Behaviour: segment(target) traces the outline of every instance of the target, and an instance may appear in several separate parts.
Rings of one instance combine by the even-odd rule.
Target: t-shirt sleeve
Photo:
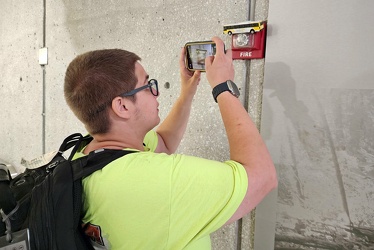
[[[152,130],[151,130],[146,135],[143,141],[144,145],[145,151],[148,151],[155,152],[156,149],[158,144],[158,137],[156,131]]]
[[[215,231],[225,224],[233,215],[243,200],[246,194],[248,181],[246,172],[244,168],[240,163],[233,161],[220,162],[188,156],[182,156],[180,155],[175,157],[175,166],[172,176],[171,205],[170,236],[180,237],[181,233],[185,234],[185,237],[193,240],[197,240]]]

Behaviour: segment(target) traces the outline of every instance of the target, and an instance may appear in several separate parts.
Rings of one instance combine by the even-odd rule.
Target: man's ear
[[[119,117],[124,118],[126,119],[130,117],[130,112],[133,104],[132,101],[122,97],[117,97],[112,100],[112,109],[115,114]]]

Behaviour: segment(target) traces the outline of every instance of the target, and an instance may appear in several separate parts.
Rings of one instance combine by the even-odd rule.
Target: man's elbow
[[[272,171],[270,171],[268,179],[269,190],[270,188],[269,192],[277,188],[278,186],[278,179],[276,171],[274,165],[272,168]]]
[[[262,192],[263,198],[269,193],[273,190],[277,188],[278,184],[278,180],[276,170],[273,164],[271,162],[270,164],[265,166],[265,165],[262,166],[261,171],[260,180],[263,180],[259,182],[259,189],[263,191]]]

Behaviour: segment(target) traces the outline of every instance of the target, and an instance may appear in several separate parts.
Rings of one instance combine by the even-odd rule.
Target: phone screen
[[[186,46],[186,65],[187,69],[192,70],[198,70],[205,71],[205,59],[206,57],[215,55],[216,51],[216,44],[212,41],[205,41],[201,42],[194,42],[186,43],[185,48]]]

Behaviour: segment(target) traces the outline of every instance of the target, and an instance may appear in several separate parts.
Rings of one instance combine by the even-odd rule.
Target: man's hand
[[[224,45],[223,41],[217,37],[213,37],[212,39],[216,44],[216,55],[205,58],[206,75],[209,82],[212,88],[219,84],[228,80],[234,80],[234,75],[235,75],[232,57],[232,53],[231,49],[225,52]]]
[[[181,97],[188,97],[192,99],[195,94],[197,90],[197,86],[199,85],[201,72],[199,71],[189,71],[185,66],[185,48],[184,46],[181,50],[179,62],[180,69],[181,83]]]

